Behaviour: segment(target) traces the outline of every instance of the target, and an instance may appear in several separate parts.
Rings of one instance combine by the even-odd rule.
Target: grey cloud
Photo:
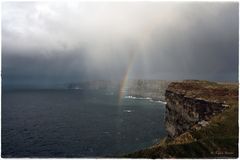
[[[122,79],[128,65],[129,54],[136,54],[129,78],[157,79],[203,79],[221,81],[238,81],[238,3],[183,2],[178,3],[170,2],[65,2],[58,3],[41,2],[4,2],[2,9],[2,63],[3,83],[15,83],[38,84],[42,83],[47,84],[96,79]]]

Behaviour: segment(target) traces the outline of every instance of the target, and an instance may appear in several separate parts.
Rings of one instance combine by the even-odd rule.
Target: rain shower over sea
[[[164,125],[165,104],[153,101],[148,98],[139,98],[128,96],[123,97],[119,105],[119,92],[109,92],[105,90],[11,90],[2,92],[2,156],[5,157],[110,157],[119,156],[139,150],[150,146],[156,143],[162,138],[166,136]]]

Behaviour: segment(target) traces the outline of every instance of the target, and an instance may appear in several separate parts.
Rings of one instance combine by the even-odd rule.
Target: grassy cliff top
[[[208,101],[218,102],[223,103],[228,103],[230,104],[238,100],[238,83],[221,83],[205,81],[195,80],[186,80],[182,82],[174,82],[170,84],[169,85],[167,91],[169,91],[177,94],[181,94],[185,96],[186,97],[192,98],[201,99]]]

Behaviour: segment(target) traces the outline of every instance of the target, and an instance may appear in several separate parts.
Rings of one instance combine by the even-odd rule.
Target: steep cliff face
[[[136,97],[149,97],[155,100],[165,101],[165,92],[167,88],[169,83],[170,83],[169,81],[159,80],[130,80],[129,82],[128,80],[128,85],[126,89],[128,95]]]
[[[121,88],[123,82],[115,81],[98,80],[96,81],[90,81],[75,83],[71,83],[67,85],[68,90],[69,89],[85,89],[96,90],[100,89],[112,91],[116,91],[121,90],[126,93],[125,95],[136,97],[144,97],[144,98],[148,97],[154,100],[166,101],[165,100],[165,92],[167,88],[170,81],[158,80],[128,80],[124,87],[125,88]]]
[[[169,137],[175,137],[188,130],[194,127],[197,128],[208,124],[208,120],[214,115],[221,112],[227,108],[229,108],[229,99],[236,99],[237,101],[238,95],[238,90],[236,86],[229,84],[221,84],[212,82],[202,81],[185,81],[181,82],[175,82],[170,84],[167,89],[165,94],[167,103],[166,108],[166,117],[165,121],[166,129],[168,133]]]

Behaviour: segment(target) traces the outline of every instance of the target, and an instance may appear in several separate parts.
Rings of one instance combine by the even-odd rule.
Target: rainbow
[[[121,80],[120,87],[119,91],[118,104],[121,104],[123,98],[125,94],[125,91],[123,91],[125,87],[126,85],[127,87],[127,85],[129,74],[131,70],[134,60],[135,54],[133,53],[131,54],[130,55],[127,68],[126,69],[124,74],[124,78]]]

